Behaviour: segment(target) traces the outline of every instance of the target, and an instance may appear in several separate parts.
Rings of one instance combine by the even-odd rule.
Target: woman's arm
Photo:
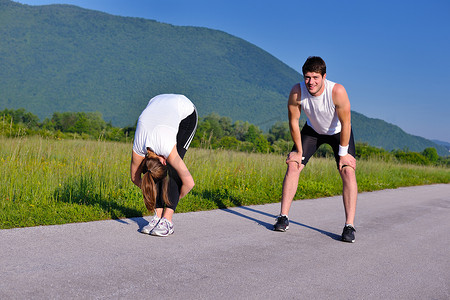
[[[132,156],[130,170],[131,179],[134,184],[140,188],[141,186],[141,175],[142,171],[141,168],[141,164],[145,157],[143,157],[137,154],[133,151],[132,152]]]
[[[184,162],[181,158],[178,153],[175,145],[166,161],[177,171],[177,172],[182,182],[182,185],[180,191],[180,199],[187,195],[192,189],[193,188],[195,184],[193,178]]]

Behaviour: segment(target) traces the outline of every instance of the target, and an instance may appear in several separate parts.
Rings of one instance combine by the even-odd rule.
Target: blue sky
[[[344,85],[348,92],[353,110],[372,118],[378,118],[397,125],[410,134],[450,142],[450,21],[450,0],[409,1],[381,0],[376,1],[342,0],[305,1],[301,0],[261,0],[257,1],[243,0],[55,0],[16,0],[21,3],[32,5],[55,4],[71,4],[116,15],[146,18],[176,25],[200,26],[223,31],[246,40],[265,50],[299,72],[307,56],[316,55],[323,57],[327,64],[327,78]]]

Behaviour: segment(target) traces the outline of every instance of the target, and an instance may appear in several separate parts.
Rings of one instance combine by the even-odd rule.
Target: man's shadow
[[[204,198],[209,199],[215,202],[219,209],[224,211],[253,221],[269,230],[273,230],[273,223],[268,223],[263,221],[249,216],[231,209],[226,206],[223,201],[225,199],[232,202],[235,206],[245,210],[251,211],[275,219],[277,216],[251,208],[247,206],[242,206],[242,201],[238,198],[231,195],[228,190],[222,190],[215,189],[217,190],[207,190],[197,194]],[[318,232],[327,236],[335,240],[341,240],[341,236],[327,231],[323,230],[295,221],[289,220],[289,223],[304,227]]]
[[[273,224],[262,221],[251,217],[241,213],[228,208],[226,209],[221,209],[224,211],[253,221],[269,230],[273,230]],[[300,226],[316,231],[331,238],[335,240],[341,240],[341,236],[337,234],[323,230],[298,222],[290,220],[289,221],[290,225],[294,224]],[[241,206],[238,208],[261,214],[272,218],[275,220],[277,216],[278,215],[275,215],[264,212],[245,206]]]

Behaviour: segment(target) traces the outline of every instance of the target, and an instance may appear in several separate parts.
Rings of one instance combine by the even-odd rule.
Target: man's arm
[[[291,90],[288,101],[288,113],[290,133],[296,149],[297,149],[297,153],[290,152],[287,162],[292,161],[296,161],[300,165],[302,161],[302,154],[301,135],[299,125],[299,121],[301,113],[300,98],[301,100],[301,91],[300,84],[296,84]]]
[[[339,119],[341,123],[340,146],[344,153],[340,153],[340,169],[345,165],[352,167],[354,170],[356,167],[356,161],[353,156],[349,154],[345,154],[346,150],[344,149],[348,148],[350,139],[351,131],[351,108],[349,99],[346,91],[344,87],[339,84],[335,84],[332,94],[333,101],[336,107],[337,114]]]

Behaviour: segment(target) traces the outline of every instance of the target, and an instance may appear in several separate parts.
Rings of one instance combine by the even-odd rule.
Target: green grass
[[[131,144],[96,141],[70,140],[59,141],[34,137],[9,139],[0,137],[0,229],[8,228],[68,223],[149,215],[144,205],[140,191],[129,179],[129,168],[131,153]],[[284,156],[269,154],[252,154],[220,150],[190,149],[185,159],[197,185],[179,204],[176,212],[185,212],[229,207],[234,206],[279,202],[281,197],[281,188],[286,168]],[[449,168],[426,167],[376,161],[359,161],[357,171],[359,192],[407,186],[450,182],[450,172]],[[296,199],[308,199],[341,194],[342,185],[334,160],[313,158],[301,174]]]

